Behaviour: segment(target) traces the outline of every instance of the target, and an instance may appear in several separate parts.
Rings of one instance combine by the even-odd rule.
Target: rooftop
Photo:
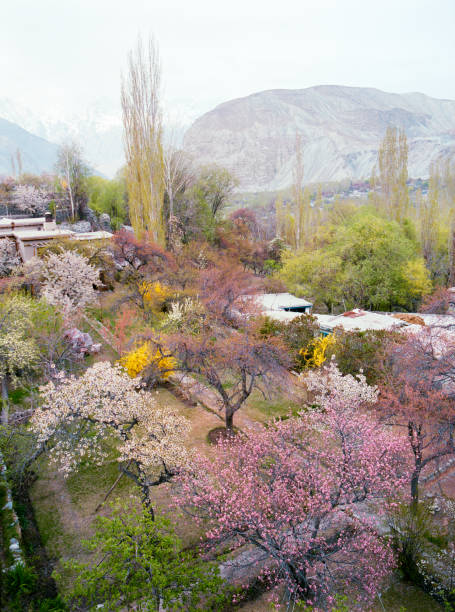
[[[87,232],[81,233],[71,232],[71,238],[75,240],[93,240],[110,239],[113,235],[112,233],[105,231],[94,231],[92,232]]]
[[[63,237],[68,236],[72,236],[72,232],[68,230],[25,230],[22,229],[18,230],[14,230],[12,233],[13,236],[23,241],[32,240],[45,240],[53,238]]]
[[[409,325],[405,321],[385,314],[367,311],[360,309],[353,309],[342,314],[334,316],[324,315],[316,315],[321,327],[330,330],[340,327],[347,331],[387,330],[400,328]]]
[[[260,294],[253,296],[255,302],[265,310],[270,311],[276,311],[301,308],[307,309],[312,307],[313,304],[302,298],[299,298],[289,293],[269,293],[265,294]]]
[[[32,226],[43,225],[46,223],[46,219],[44,217],[30,218],[21,218],[15,219],[2,217],[4,218],[0,218],[0,228],[8,228],[13,226],[27,226],[31,225]]]

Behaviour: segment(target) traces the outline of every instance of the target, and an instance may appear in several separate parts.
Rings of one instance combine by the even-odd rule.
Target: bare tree
[[[163,173],[165,189],[168,197],[169,205],[169,219],[174,216],[174,202],[175,196],[189,186],[194,179],[194,174],[190,157],[183,149],[177,147],[173,134],[170,140],[164,148],[163,153]]]
[[[64,188],[67,194],[69,200],[71,211],[71,215],[73,219],[81,212],[87,200],[85,180],[89,173],[89,169],[84,159],[82,149],[79,144],[73,141],[67,141],[62,144],[58,154],[56,168],[58,173],[64,180]]]

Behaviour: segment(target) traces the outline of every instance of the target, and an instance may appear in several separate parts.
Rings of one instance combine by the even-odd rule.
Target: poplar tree
[[[420,221],[422,252],[427,267],[432,271],[436,255],[438,232],[438,224],[440,215],[439,204],[439,176],[437,164],[430,165],[430,175],[428,196],[424,199],[418,198],[419,203],[421,200],[420,209]]]
[[[406,135],[404,130],[393,127],[388,127],[384,138],[380,146],[378,153],[378,164],[379,172],[378,181],[381,191],[381,203],[389,218],[402,222],[407,216],[409,209],[409,195],[407,186],[408,172],[407,168],[408,156],[408,148]]]
[[[284,218],[284,237],[286,244],[290,246],[291,248],[296,249],[297,245],[296,238],[296,222],[295,217],[289,209],[287,208]]]
[[[455,210],[451,208],[449,218],[449,228],[448,245],[448,249],[449,269],[448,282],[449,286],[453,286],[455,282]]]
[[[311,216],[311,195],[309,189],[305,186],[303,194],[303,210],[304,214],[305,232],[306,232],[305,239],[308,240],[312,221]]]
[[[279,239],[284,237],[284,211],[283,202],[282,198],[278,197],[275,201],[275,213],[276,231],[276,235]]]
[[[90,174],[90,170],[84,159],[82,148],[76,141],[66,141],[60,146],[57,157],[56,170],[61,180],[61,185],[69,203],[70,207],[72,220],[83,216],[83,211],[88,200],[87,193],[87,178]]]
[[[122,78],[121,99],[123,118],[125,154],[126,160],[126,180],[129,199],[129,208],[131,223],[139,239],[147,232],[153,241],[159,244],[164,244],[165,238],[163,215],[164,185],[162,132],[161,89],[161,67],[158,49],[153,39],[149,39],[145,50],[140,37],[135,50],[129,53],[127,76]]]
[[[305,241],[306,225],[306,218],[305,203],[303,195],[303,187],[304,169],[302,149],[302,138],[300,134],[296,133],[295,140],[295,162],[293,170],[293,184],[292,188],[294,204],[296,213],[295,232],[295,240],[297,248],[303,245]]]

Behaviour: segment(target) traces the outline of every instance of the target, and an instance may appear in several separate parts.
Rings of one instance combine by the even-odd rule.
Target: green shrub
[[[317,320],[313,315],[303,314],[288,322],[283,322],[277,321],[266,316],[262,320],[259,329],[259,334],[264,338],[276,336],[280,338],[288,349],[293,361],[293,368],[298,371],[304,370],[305,364],[305,359],[300,353],[301,349],[306,349],[319,333],[319,328]]]
[[[411,507],[406,504],[402,504],[393,514],[390,518],[390,524],[394,546],[397,552],[399,564],[405,578],[416,584],[423,585],[423,579],[418,566],[423,556],[431,547],[428,536],[429,533],[437,532],[432,514],[426,504],[421,503],[416,506]]]
[[[5,586],[5,590],[13,606],[23,605],[30,599],[36,588],[38,580],[36,574],[29,568],[22,564],[18,564],[12,569],[8,570],[5,574],[5,578],[4,582]]]
[[[351,374],[352,375],[358,374],[361,370],[366,377],[368,384],[377,384],[387,371],[388,363],[385,350],[388,343],[396,338],[397,334],[393,332],[372,330],[355,332],[351,331],[347,332],[340,329],[336,329],[335,333],[336,339],[336,343],[328,350],[328,358],[334,356],[338,366],[343,375]]]

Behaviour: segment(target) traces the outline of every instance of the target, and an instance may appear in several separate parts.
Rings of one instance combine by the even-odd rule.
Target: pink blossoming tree
[[[374,597],[382,581],[394,564],[394,557],[389,546],[378,534],[378,520],[372,518],[386,499],[401,490],[407,476],[406,441],[383,428],[369,415],[363,414],[359,407],[364,397],[347,403],[342,393],[325,397],[323,409],[302,412],[301,417],[278,422],[273,427],[250,430],[247,436],[221,441],[215,458],[199,457],[194,468],[181,476],[177,502],[205,525],[208,545],[212,547],[231,545],[233,549],[244,547],[251,552],[237,551],[231,564],[262,569],[262,573],[275,587],[284,586],[288,600],[299,600],[320,610],[330,608],[337,593],[348,593],[351,609],[363,606]]]
[[[422,471],[431,474],[431,470],[437,470],[441,460],[455,455],[455,339],[454,334],[443,329],[420,327],[408,334],[407,340],[389,346],[389,358],[393,364],[392,375],[382,387],[379,404],[379,413],[383,420],[393,427],[400,427],[406,432],[413,459],[413,469],[410,479],[412,509],[416,508],[419,501],[419,488]]]

